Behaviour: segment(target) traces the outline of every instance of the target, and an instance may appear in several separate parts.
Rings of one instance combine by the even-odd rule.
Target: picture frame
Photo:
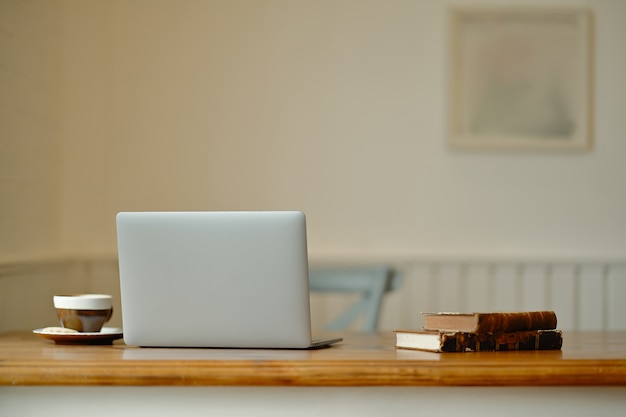
[[[448,139],[453,148],[469,149],[516,150],[589,150],[592,144],[592,79],[591,12],[582,8],[543,8],[511,7],[483,8],[454,8],[449,11],[449,112]]]

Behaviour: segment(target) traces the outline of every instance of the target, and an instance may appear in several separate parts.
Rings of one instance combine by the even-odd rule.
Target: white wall
[[[254,415],[260,417],[308,417],[322,415],[332,417],[351,415],[374,417],[386,414],[407,415],[418,409],[421,415],[435,416],[470,415],[478,414],[485,417],[501,416],[501,409],[507,409],[506,415],[512,417],[526,416],[528,399],[532,397],[533,407],[540,409],[543,416],[561,412],[573,417],[585,417],[594,413],[607,417],[619,417],[623,415],[626,399],[624,387],[361,387],[214,387],[118,387],[112,386],[82,387],[70,386],[22,387],[2,386],[0,390],[0,411],[4,415],[27,417],[38,417],[44,414],[51,417],[83,417],[85,408],[89,408],[91,417],[107,417],[111,415],[130,416],[145,413],[157,417],[183,414],[188,417],[215,415],[230,417]],[[491,406],[485,408],[484,401],[489,401]],[[76,406],[67,407],[68,401]]]
[[[170,1],[62,1],[56,2],[1,2],[3,23],[2,116],[2,259],[9,259],[33,253],[115,254],[114,214],[120,210],[302,209],[308,214],[310,249],[313,256],[473,256],[622,258],[626,251],[626,192],[623,167],[626,95],[626,56],[624,50],[626,3],[618,1],[550,1],[555,5],[588,5],[594,13],[594,149],[585,153],[513,153],[452,151],[445,143],[446,103],[446,9],[455,2],[419,1]]]
[[[302,209],[308,214],[310,252],[313,259],[404,260],[443,258],[623,260],[626,256],[626,169],[624,164],[626,120],[626,57],[622,40],[626,39],[626,1],[553,0],[536,4],[589,6],[594,16],[594,147],[590,152],[455,152],[446,145],[446,10],[452,4],[486,4],[478,1],[271,0],[211,1],[172,0],[0,1],[0,265],[59,256],[82,260],[112,259],[116,252],[114,217],[119,210]],[[21,293],[24,307],[34,300],[26,296],[29,285],[6,268],[0,270],[4,300]],[[492,4],[530,3],[518,1],[488,1]]]
[[[435,256],[623,257],[626,250],[626,195],[624,166],[626,118],[622,117],[626,102],[626,60],[622,41],[625,37],[626,4],[618,1],[585,2],[561,1],[552,4],[591,6],[595,23],[595,147],[588,153],[513,153],[452,151],[445,143],[446,43],[445,14],[450,2],[422,1],[213,1],[195,2],[134,0],[90,5],[69,1],[66,16],[75,54],[66,54],[66,77],[73,80],[66,105],[67,146],[64,182],[63,251],[115,251],[114,213],[121,210],[303,209],[308,215],[311,255],[394,256],[401,254]]]

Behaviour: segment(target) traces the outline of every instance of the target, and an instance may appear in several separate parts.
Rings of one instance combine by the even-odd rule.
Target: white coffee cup
[[[58,318],[62,327],[76,330],[80,332],[99,332],[104,324],[110,319],[113,312],[112,301],[112,296],[107,294],[64,294],[53,296],[53,302]]]

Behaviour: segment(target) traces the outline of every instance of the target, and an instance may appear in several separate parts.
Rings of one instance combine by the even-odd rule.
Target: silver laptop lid
[[[125,342],[130,345],[147,346],[196,347],[305,348],[311,346],[311,334],[305,216],[302,212],[122,212],[117,215],[118,248],[122,314]]]

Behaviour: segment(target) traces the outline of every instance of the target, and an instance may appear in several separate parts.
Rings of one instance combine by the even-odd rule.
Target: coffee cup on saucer
[[[57,316],[62,327],[75,330],[79,332],[100,332],[104,324],[109,321],[113,313],[112,300],[112,296],[107,294],[62,294],[64,295],[54,295],[53,300]]]

